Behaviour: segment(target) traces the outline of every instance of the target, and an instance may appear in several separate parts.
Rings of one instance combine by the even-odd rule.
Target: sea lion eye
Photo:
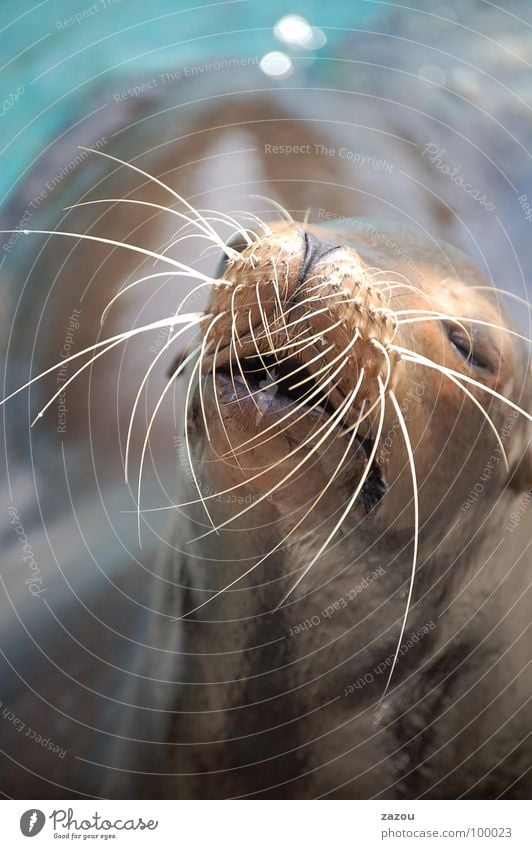
[[[450,328],[448,332],[449,339],[455,348],[470,366],[476,368],[485,370],[490,368],[489,364],[484,358],[480,356],[477,348],[475,345],[474,333],[468,334],[465,331],[454,328]]]

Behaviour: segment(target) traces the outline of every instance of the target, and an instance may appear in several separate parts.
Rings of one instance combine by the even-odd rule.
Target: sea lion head
[[[274,224],[253,238],[237,238],[220,269],[202,325],[203,341],[196,372],[201,377],[188,413],[188,427],[193,429],[194,462],[203,502],[214,526],[263,533],[277,545],[291,545],[310,538],[310,551],[319,550],[318,536],[331,545],[338,536],[351,540],[342,545],[342,555],[351,560],[366,545],[390,532],[403,549],[419,532],[419,545],[433,549],[448,537],[453,525],[465,536],[495,504],[508,487],[521,491],[531,486],[530,417],[530,370],[526,342],[511,325],[497,294],[470,260],[456,249],[403,228],[354,219],[344,226],[319,227],[286,222]]]

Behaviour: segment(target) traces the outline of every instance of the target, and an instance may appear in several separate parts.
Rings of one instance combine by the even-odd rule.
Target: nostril
[[[321,242],[318,238],[306,230],[304,235],[305,245],[305,252],[299,275],[299,284],[302,284],[310,271],[313,265],[329,253],[342,247],[341,245],[333,245]]]

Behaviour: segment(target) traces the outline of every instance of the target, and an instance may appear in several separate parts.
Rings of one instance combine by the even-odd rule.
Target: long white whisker
[[[213,328],[220,319],[224,318],[226,312],[221,312],[213,318],[204,334],[197,362],[192,371],[186,393],[184,411],[185,429],[185,442],[188,462],[197,492],[206,514],[214,531],[217,533],[214,523],[206,504],[194,469],[188,429],[188,411],[195,373],[198,372],[198,380],[200,396],[201,396],[202,367],[204,354],[208,344],[208,338]],[[206,422],[205,412],[203,407],[204,422]]]
[[[294,222],[293,218],[285,207],[284,207],[278,202],[270,198],[260,195],[250,194],[250,198],[259,199],[271,204],[275,208],[281,213],[281,214],[288,222],[293,224]]]
[[[199,271],[195,270],[184,264],[156,252],[123,242],[107,238],[66,231],[33,229],[14,229],[10,230],[0,230],[0,233],[10,234],[17,233],[25,235],[32,235],[37,234],[55,236],[64,236],[78,239],[91,241],[123,248],[166,263],[171,265],[176,268],[186,271],[192,276],[207,281],[211,279]]]
[[[415,352],[394,345],[393,348],[403,355],[403,358],[407,361],[418,363],[437,370],[446,375],[452,374],[459,379],[471,384],[495,397],[512,408],[532,422],[532,415],[529,414],[519,406],[501,394],[472,378],[445,366],[442,366],[423,356]]]
[[[39,380],[75,359],[113,342],[118,339],[124,341],[138,334],[150,331],[151,330],[169,326],[176,323],[175,316],[171,316],[151,323],[140,328],[134,328],[101,341],[63,359],[53,365],[25,383],[0,401],[0,407],[13,397],[27,388],[35,382]],[[191,313],[179,317],[178,323],[182,323],[203,317],[203,313]]]
[[[107,304],[102,313],[100,320],[100,326],[103,326],[110,310],[116,301],[128,291],[143,282],[156,278],[165,277],[190,277],[190,272],[174,271],[166,271],[164,272],[158,272],[147,275],[132,282],[119,291]],[[213,277],[211,281],[206,281],[195,287],[189,295],[196,291],[204,286],[212,286],[212,283],[216,281]],[[217,284],[223,281],[216,280]]]
[[[239,255],[237,251],[221,239],[215,241],[210,234],[199,234],[195,233],[183,235],[178,238],[177,237],[183,228],[179,228],[177,232],[169,241],[165,248],[161,253],[164,255],[183,240],[191,238],[202,238],[207,240],[211,243],[200,255],[205,255],[208,250],[213,249],[222,250],[230,259],[234,259]],[[209,216],[211,217],[203,219],[206,221],[213,221],[233,227],[233,236],[235,231],[235,225],[230,225],[225,219]],[[242,235],[242,230],[236,225],[236,232]],[[252,244],[248,239],[248,245]]]
[[[286,420],[291,418],[301,409],[304,411],[298,417],[293,420],[292,425],[296,424],[308,415],[308,410],[307,408],[309,401],[318,396],[317,407],[321,402],[321,395],[325,387],[332,382],[347,362],[347,357],[341,365],[327,379],[323,380],[315,387],[310,387],[309,392],[305,393],[298,403],[274,423],[265,428],[261,433],[249,438],[242,443],[235,449],[241,454],[254,450],[279,435],[282,431],[279,430],[279,426]],[[263,439],[263,435],[273,430],[273,432],[270,437]],[[249,445],[251,446],[244,451],[242,449]],[[259,439],[261,440],[257,445],[255,441]],[[337,383],[330,391],[338,386]]]
[[[295,326],[295,325],[310,321],[314,317],[324,313],[330,313],[330,307],[324,307],[322,309],[307,313],[291,322],[285,327],[290,328]],[[341,323],[341,321],[327,328],[327,332],[330,332],[331,329]],[[317,333],[314,338],[318,339],[324,333]],[[267,337],[261,335],[257,337],[258,341]],[[293,345],[286,345],[287,349]],[[277,350],[282,350],[282,348],[278,348]]]
[[[347,353],[356,343],[360,335],[360,331],[357,327],[355,333],[352,339],[339,355],[335,357],[323,367],[313,372],[297,383],[289,386],[289,390],[293,390],[301,386],[310,381],[315,381],[318,376],[327,371],[336,363],[339,358]]]
[[[185,358],[164,388],[160,396],[153,412],[147,428],[143,444],[139,466],[139,475],[137,493],[137,525],[139,544],[141,547],[140,519],[141,515],[140,503],[141,495],[142,476],[146,452],[150,434],[157,413],[167,393],[179,375],[183,370],[191,359],[199,352],[201,346],[198,346]]]
[[[236,453],[231,442],[225,423],[221,410],[217,391],[216,390],[216,361],[222,339],[219,339],[213,356],[212,367],[213,394],[220,422],[232,455],[236,465],[241,470],[241,466]],[[236,395],[236,390],[233,378],[233,388]]]
[[[424,316],[417,316],[407,319],[399,320],[397,324],[402,325],[427,321],[444,319],[457,322],[457,324],[463,321],[473,324],[489,327],[509,334],[521,339],[527,343],[531,343],[532,339],[523,335],[518,332],[504,326],[478,319],[474,319],[469,317],[448,315],[444,314],[436,314],[432,313]],[[403,311],[397,311],[396,315],[408,313],[418,313],[422,310],[405,310]],[[463,325],[459,325],[465,329]]]
[[[391,399],[399,421],[408,457],[411,473],[413,492],[414,520],[414,545],[411,575],[410,582],[405,611],[394,657],[386,685],[381,700],[384,699],[389,688],[400,650],[405,630],[412,599],[418,554],[419,530],[419,503],[417,478],[413,453],[411,442],[406,424],[394,392],[390,391],[389,395]]]
[[[313,432],[299,445],[294,448],[290,452],[274,463],[269,465],[267,469],[262,469],[257,473],[249,477],[244,481],[234,485],[228,488],[205,496],[204,500],[208,500],[214,498],[218,498],[242,487],[252,482],[283,463],[299,452],[318,434],[330,425],[330,419],[327,419],[325,423],[321,425]],[[180,509],[184,507],[200,503],[199,499],[195,499],[187,502],[182,502],[175,505],[165,505],[160,507],[146,508],[140,512],[144,513],[161,512],[169,510]],[[312,406],[309,408],[304,400],[297,408],[305,407],[304,413],[296,421],[307,418],[309,414],[320,405],[320,399]],[[259,498],[255,503],[267,497],[272,493],[270,492]],[[332,386],[332,390],[336,389],[339,384],[339,381]],[[226,459],[230,454],[226,454],[221,457],[222,460]],[[301,464],[309,460],[305,457]],[[293,474],[298,470],[299,466],[293,470]],[[199,537],[188,542],[193,542],[202,537]],[[124,510],[125,513],[138,511],[132,511]],[[234,516],[230,521],[239,517]],[[282,485],[283,481],[275,487]],[[282,418],[288,418],[289,414]],[[238,445],[235,450],[239,451]]]
[[[255,564],[253,568],[257,568],[259,566],[279,548],[283,545],[286,541],[297,529],[316,507],[319,502],[324,496],[337,477],[357,436],[358,429],[355,429],[352,434],[347,446],[338,463],[333,473],[320,493],[296,524],[274,547]],[[334,421],[335,428],[345,416],[354,402],[357,396],[364,377],[364,369],[362,368],[358,381],[353,391],[342,403],[338,409],[338,412],[342,411],[342,415]],[[326,438],[331,432],[331,428],[326,432]],[[365,399],[362,404],[363,411],[365,403]],[[239,581],[239,577],[231,585]],[[248,570],[247,574],[253,570]]]
[[[271,236],[272,232],[269,226],[257,215],[253,213],[242,210],[236,210],[232,212],[236,215],[239,215],[245,218],[249,218],[249,220],[253,220],[259,224],[263,231],[266,236]]]
[[[285,537],[272,549],[257,562],[231,582],[205,601],[179,618],[186,618],[199,610],[230,589],[246,577],[257,568],[278,548],[283,544],[286,540],[298,527],[316,505],[327,489],[332,483],[345,457],[350,446],[356,435],[355,433],[335,472],[325,488],[304,515]],[[346,399],[327,423],[327,428],[325,433],[316,447],[318,447],[330,434],[345,415],[347,410],[361,385],[361,379],[353,392],[353,396]],[[268,496],[272,494],[272,489],[265,494]],[[307,462],[308,458],[305,458],[303,462]],[[280,483],[274,488],[279,488]]]
[[[109,203],[138,205],[169,213],[185,221],[187,225],[192,225],[199,228],[204,236],[225,251],[226,246],[222,239],[217,235],[215,230],[211,227],[205,227],[200,219],[191,218],[186,214],[172,208],[152,202],[130,198],[103,198],[83,201],[64,207],[64,211],[68,211],[82,207]],[[235,253],[232,249],[229,249],[231,256]],[[197,236],[202,234],[190,234]]]
[[[464,386],[451,374],[447,373],[445,376],[459,388],[475,405],[486,420],[491,429],[494,434],[501,452],[506,469],[509,473],[510,470],[507,456],[500,436],[493,422],[488,414],[484,409],[482,405],[468,389]]]
[[[201,209],[197,211],[208,220],[218,221],[234,228],[235,231],[241,235],[248,246],[253,244],[250,234],[254,236],[256,235],[247,228],[244,228],[231,214],[217,210],[207,209]],[[211,213],[211,217],[204,216],[204,213]]]
[[[276,347],[272,352],[276,354],[282,351],[288,350],[293,351],[297,350],[297,354],[309,347],[311,347],[323,334],[320,332],[309,338],[305,338],[301,340],[295,339],[291,340],[288,344]],[[327,329],[328,333],[340,326],[343,320],[341,319],[336,322]],[[265,337],[256,337],[258,342],[262,340],[260,339]]]
[[[384,422],[385,404],[384,386],[379,375],[377,378],[381,402],[380,417],[375,441],[367,461],[366,466],[362,474],[354,493],[350,498],[344,511],[325,541],[320,547],[300,576],[290,589],[285,595],[277,606],[278,609],[283,606],[290,596],[305,577],[324,551],[337,532],[356,501],[371,470],[374,459],[378,448]]]
[[[201,226],[202,220],[197,210],[182,196],[165,183],[146,171],[133,164],[101,150],[79,146],[83,150],[101,156],[117,163],[144,176],[154,183],[158,185],[178,200],[192,212],[198,219],[198,226]],[[215,230],[205,221],[205,225],[216,241],[219,237]]]
[[[327,419],[325,423],[321,425],[301,444],[297,446],[282,458],[274,463],[269,465],[267,470],[263,469],[254,475],[250,476],[246,481],[235,486],[214,494],[206,496],[206,500],[215,497],[222,495],[253,481],[287,460],[295,454],[301,451],[304,446],[314,437],[330,425],[330,419]],[[235,514],[218,526],[219,530],[239,518],[267,497],[271,493],[265,493],[256,499],[239,513]],[[302,460],[276,485],[276,489],[281,486],[296,473],[303,464],[308,461],[308,456],[304,456]],[[212,530],[206,532],[190,541],[195,542],[212,533]],[[195,502],[180,503],[179,507],[187,506],[190,503],[197,503]],[[337,371],[341,370],[347,361],[342,363]],[[306,409],[304,415],[308,416],[308,413],[312,410]]]
[[[92,365],[97,360],[122,342],[122,339],[118,339],[94,355],[71,375],[67,380],[63,382],[59,388],[42,408],[32,421],[30,426],[33,427],[39,419],[43,417],[45,412],[60,395],[63,395],[66,389],[81,373]]]
[[[173,324],[169,329],[169,337],[167,341],[156,355],[152,362],[148,367],[138,389],[131,411],[128,426],[125,449],[124,468],[125,481],[128,482],[129,476],[129,464],[130,448],[134,423],[136,412],[142,392],[149,379],[151,373],[160,359],[178,337],[205,318],[210,318],[202,314],[175,334],[172,335]],[[191,291],[182,301],[174,317],[177,318],[181,307],[186,300],[192,293]],[[174,324],[180,322],[174,321]]]
[[[532,309],[532,304],[528,300],[524,299],[513,293],[497,287],[491,286],[474,285],[469,288],[479,291],[487,291],[499,295],[503,295],[517,302],[524,306],[528,309]]]
[[[225,315],[225,313],[221,313],[214,318],[205,334],[201,348],[199,358],[200,365],[198,373],[198,391],[203,420],[206,434],[209,443],[212,442],[206,414],[203,392],[203,386],[204,378],[202,372],[202,366],[204,358],[210,344],[208,340],[210,332],[218,320]],[[186,410],[188,405],[186,404],[185,409]]]
[[[273,350],[273,341],[271,335],[269,323],[268,323],[266,314],[263,307],[262,302],[260,295],[260,285],[257,279],[255,286],[256,297],[260,315],[267,339],[271,349]],[[256,346],[256,340],[255,343]]]
[[[268,387],[279,385],[282,381],[286,381],[301,371],[306,369],[311,364],[333,350],[335,346],[331,345],[322,352],[320,352],[310,359],[301,365],[297,367],[286,376],[284,374],[278,381],[272,377],[272,381],[268,383]],[[250,396],[254,396],[259,394],[265,390],[260,388],[250,393]],[[300,385],[299,383],[294,386],[287,387],[291,390]],[[255,371],[263,371],[263,369],[252,370]],[[311,378],[315,377],[311,374]]]
[[[281,253],[281,249],[279,249],[277,257],[273,257],[271,261],[273,272],[273,284],[277,306],[279,311],[279,315],[283,325],[286,334],[286,338],[290,339],[286,322],[285,311],[282,303],[277,268],[277,263]],[[276,323],[277,319],[275,319],[274,324]]]

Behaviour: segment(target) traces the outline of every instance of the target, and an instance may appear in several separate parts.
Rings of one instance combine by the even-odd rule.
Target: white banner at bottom
[[[74,844],[95,846],[138,847],[177,848],[182,846],[218,849],[284,849],[290,847],[332,847],[340,849],[370,849],[374,847],[407,847],[411,849],[450,847],[507,847],[513,849],[530,849],[532,838],[529,821],[530,803],[525,801],[419,801],[415,802],[258,800],[254,801],[171,801],[129,800],[21,801],[5,800],[0,808],[1,845],[10,848],[30,845],[36,848]]]

